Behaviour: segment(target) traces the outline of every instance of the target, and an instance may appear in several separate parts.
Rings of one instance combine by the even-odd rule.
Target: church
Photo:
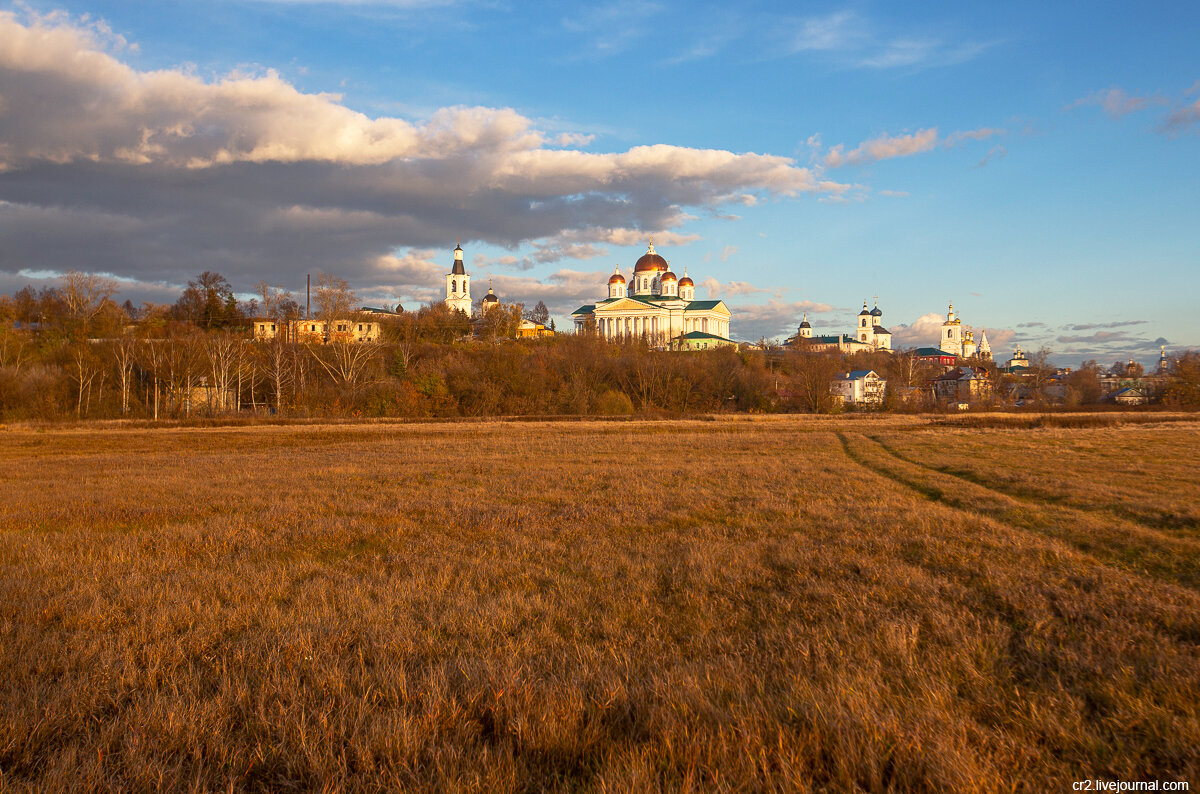
[[[618,266],[608,280],[608,296],[603,300],[580,307],[572,314],[577,334],[593,328],[602,337],[613,340],[643,338],[655,343],[679,349],[704,349],[733,344],[728,338],[731,313],[722,300],[696,301],[694,283],[685,270],[682,279],[673,274],[666,259],[656,252],[651,238],[647,252],[637,260],[628,282]]]
[[[981,337],[977,345],[973,330],[968,326],[964,326],[950,302],[948,309],[947,319],[942,325],[942,333],[939,348],[947,353],[963,359],[969,359],[977,356],[983,359],[991,359],[991,348],[986,336],[986,331],[981,331]]]
[[[854,335],[839,334],[834,336],[815,336],[805,314],[795,336],[787,340],[786,344],[793,346],[800,345],[815,352],[836,351],[848,354],[852,353],[881,351],[892,352],[892,335],[882,324],[882,313],[876,300],[874,308],[868,310],[866,300],[858,316],[858,326]]]

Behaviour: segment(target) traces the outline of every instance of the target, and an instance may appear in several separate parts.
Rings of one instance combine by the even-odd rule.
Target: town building
[[[618,266],[608,280],[608,296],[601,301],[583,306],[572,313],[577,333],[594,328],[601,337],[612,340],[643,338],[657,345],[679,349],[703,349],[709,345],[730,344],[729,333],[730,309],[720,300],[696,301],[694,283],[685,270],[683,277],[679,278],[672,272],[667,261],[657,253],[651,240],[646,253],[636,261],[628,282]],[[686,336],[695,333],[707,335],[703,338]]]
[[[841,375],[834,379],[831,385],[831,394],[843,404],[858,406],[879,406],[883,405],[887,382],[872,370],[856,370]]]
[[[368,316],[343,318],[328,322],[317,319],[280,320],[269,318],[258,318],[253,321],[253,338],[261,342],[279,338],[283,341],[297,343],[324,344],[332,342],[377,342],[381,337],[381,323],[373,318],[382,312],[372,312]]]
[[[556,333],[544,325],[522,318],[519,322],[515,334],[517,338],[536,338],[546,336],[552,336]]]
[[[917,361],[925,363],[931,363],[948,368],[954,366],[957,362],[957,356],[939,348],[927,347],[913,349],[912,354]]]
[[[963,403],[968,403],[992,397],[994,385],[984,368],[968,366],[957,366],[933,380],[934,395],[938,398]]]

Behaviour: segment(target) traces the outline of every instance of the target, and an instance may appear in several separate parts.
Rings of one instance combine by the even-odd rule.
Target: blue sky
[[[932,344],[949,300],[967,323],[986,330],[998,353],[1047,344],[1061,363],[1132,356],[1150,363],[1163,343],[1172,351],[1200,344],[1190,312],[1200,279],[1200,55],[1200,8],[1193,3],[705,4],[615,2],[603,4],[261,0],[257,2],[34,2],[7,5],[0,32],[0,289],[7,292],[72,268],[118,275],[134,300],[171,300],[181,284],[204,269],[220,271],[246,293],[260,279],[300,291],[307,271],[346,275],[365,299],[415,304],[436,298],[459,236],[480,295],[490,279],[504,299],[547,303],[560,320],[579,304],[601,296],[614,264],[630,268],[651,234],[677,271],[687,268],[703,297],[722,297],[732,307],[735,338],[786,336],[805,312],[820,332],[850,331],[862,300],[876,295],[900,344]]]

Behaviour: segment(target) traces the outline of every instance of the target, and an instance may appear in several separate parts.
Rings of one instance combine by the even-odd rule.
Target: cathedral
[[[982,359],[991,359],[990,345],[986,337],[986,332],[982,330],[978,345],[975,340],[973,330],[968,326],[964,326],[955,312],[951,303],[948,308],[947,320],[942,324],[942,331],[940,343],[940,349],[947,353],[963,359],[969,359],[977,356]]]
[[[731,313],[722,300],[699,301],[695,299],[695,284],[686,272],[680,279],[670,270],[669,263],[655,251],[652,239],[647,252],[638,259],[628,282],[617,267],[608,280],[608,294],[605,299],[579,308],[573,314],[576,331],[581,332],[593,327],[600,336],[609,339],[644,338],[656,343],[684,349],[703,349],[731,343],[728,337]]]

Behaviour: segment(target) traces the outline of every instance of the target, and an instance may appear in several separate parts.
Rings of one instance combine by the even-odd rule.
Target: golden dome
[[[635,265],[635,273],[659,271],[668,271],[668,264],[664,258],[656,253],[651,239],[647,253],[638,259]]]

